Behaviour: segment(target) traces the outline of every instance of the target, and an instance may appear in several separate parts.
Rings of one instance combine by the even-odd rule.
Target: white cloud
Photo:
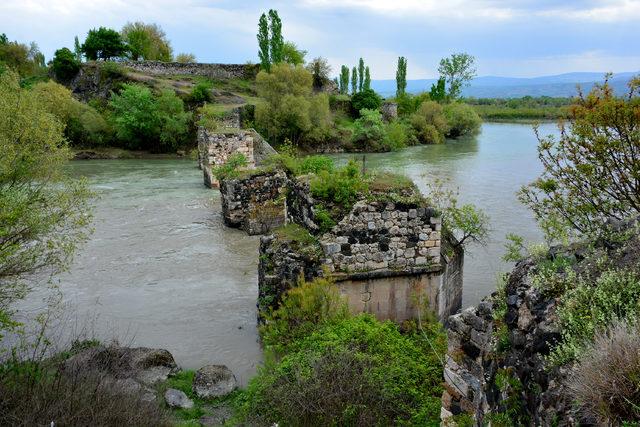
[[[640,18],[640,0],[602,0],[582,3],[578,2],[565,3],[561,2],[546,2],[542,4],[534,1],[518,0],[399,0],[392,1],[384,0],[304,0],[304,4],[310,7],[335,8],[348,8],[361,9],[381,14],[431,18],[466,19],[507,20],[513,18],[548,17],[559,18],[569,20],[586,20],[608,22],[628,21]]]

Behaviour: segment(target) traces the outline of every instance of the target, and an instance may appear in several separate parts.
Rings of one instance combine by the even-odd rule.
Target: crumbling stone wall
[[[247,169],[255,168],[254,149],[254,138],[252,133],[243,131],[235,132],[211,132],[200,126],[198,130],[198,140],[199,162],[201,168],[204,174],[204,182],[207,187],[212,188],[216,188],[220,185],[218,181],[213,175],[212,168],[218,166],[224,165],[232,154],[239,153],[243,154],[247,159]]]
[[[331,272],[349,272],[399,269],[439,265],[441,256],[441,219],[435,215],[435,210],[416,206],[403,206],[390,202],[372,202],[362,201],[355,204],[350,214],[341,220],[332,230],[321,237],[320,242],[327,257],[325,262]]]
[[[201,76],[216,79],[250,79],[255,78],[259,70],[259,64],[223,64],[189,63],[166,62],[154,61],[126,61],[120,64],[125,67],[147,74],[160,76],[183,75]]]
[[[517,264],[508,277],[504,295],[495,294],[486,298],[475,307],[470,307],[448,319],[448,353],[444,372],[445,390],[442,400],[441,417],[446,424],[453,416],[464,413],[471,414],[478,426],[487,425],[489,414],[510,412],[512,417],[519,416],[513,423],[545,426],[550,425],[574,426],[579,424],[574,417],[569,399],[563,389],[563,381],[570,372],[570,367],[550,367],[545,361],[553,346],[561,337],[556,310],[557,298],[545,295],[531,283],[530,275],[536,264],[530,257]],[[496,379],[498,375],[509,377],[519,386],[519,390],[502,389]],[[498,306],[498,298],[506,304],[506,312],[501,325],[493,318]]]
[[[220,186],[222,198],[222,211],[225,224],[231,227],[241,228],[250,235],[263,234],[284,224],[286,213],[286,174],[280,170],[272,172],[262,172],[241,178],[223,180]]]

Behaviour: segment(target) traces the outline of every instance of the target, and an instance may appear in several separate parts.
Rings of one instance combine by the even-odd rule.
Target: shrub
[[[376,110],[370,110],[364,109],[360,111],[361,117],[354,122],[354,132],[352,138],[354,144],[359,148],[363,150],[374,151],[379,151],[383,149],[383,144],[385,136],[385,129],[380,112]]]
[[[361,91],[354,94],[351,98],[351,102],[354,109],[359,112],[364,109],[371,110],[378,110],[382,104],[382,99],[374,90],[370,89],[365,89]]]
[[[258,94],[265,102],[256,105],[255,118],[257,127],[274,143],[279,144],[287,140],[297,145],[310,139],[315,142],[325,135],[330,123],[330,113],[326,94],[312,95],[312,75],[301,66],[294,66],[285,63],[272,65],[270,74],[263,70],[259,73],[256,79]]]
[[[108,125],[99,112],[92,107],[77,100],[73,97],[70,90],[63,86],[52,81],[35,84],[31,89],[47,110],[61,121],[65,126],[65,135],[71,144],[76,145],[90,146],[102,144],[111,138],[111,131]]]
[[[298,174],[305,174],[312,173],[317,174],[322,171],[332,172],[334,169],[334,164],[332,159],[326,156],[318,155],[314,155],[312,156],[308,156],[301,159],[299,167]]]
[[[366,183],[362,176],[358,164],[351,160],[346,166],[337,170],[331,172],[327,171],[321,171],[311,179],[310,188],[312,195],[318,198],[323,199],[336,204],[346,210],[350,210],[351,206],[357,201],[358,194],[365,192],[367,188]]]
[[[164,90],[156,99],[148,88],[133,84],[125,84],[120,94],[112,94],[110,105],[113,111],[113,119],[118,138],[129,148],[136,149],[148,149],[154,151],[162,151],[173,150],[185,138],[191,114],[184,111],[183,101],[170,90]]]
[[[116,79],[121,78],[126,76],[126,71],[121,65],[116,62],[112,61],[106,61],[101,64],[101,72],[103,78],[109,78]]]
[[[403,123],[395,121],[390,123],[385,126],[385,131],[384,146],[386,150],[392,151],[396,151],[405,147],[408,146],[410,129]]]
[[[196,58],[194,54],[188,53],[180,53],[176,55],[175,60],[176,62],[181,63],[194,63],[196,62]]]
[[[391,322],[380,322],[368,314],[355,317],[330,322],[307,337],[299,340],[289,347],[291,351],[277,363],[268,363],[250,383],[241,408],[248,418],[260,425],[270,425],[276,422],[286,425],[343,425],[360,426],[401,424],[418,425],[436,425],[439,421],[442,375],[441,359],[446,349],[446,338],[438,325],[430,325],[424,336],[418,333],[401,334],[397,326]]]
[[[640,98],[637,94],[640,84],[640,78],[634,78],[629,84],[629,94],[625,97],[616,97],[607,81],[602,85],[596,85],[588,96],[581,96],[572,107],[571,122],[568,128],[560,124],[561,134],[559,139],[537,135],[539,141],[538,152],[544,168],[543,172],[537,180],[520,190],[519,199],[532,209],[536,218],[550,240],[566,239],[578,235],[601,235],[605,224],[611,219],[622,220],[640,214],[640,165],[639,158],[640,134],[637,130],[640,122]]]
[[[224,179],[230,179],[235,178],[239,176],[239,170],[247,166],[248,162],[247,158],[241,153],[235,153],[230,155],[227,160],[223,165],[217,166],[213,168],[213,175],[220,181]]]
[[[211,102],[211,95],[212,83],[205,81],[196,84],[193,88],[191,92],[190,97],[192,101],[197,103],[204,102]]]
[[[443,108],[443,112],[447,122],[448,128],[447,137],[456,138],[460,136],[476,134],[479,130],[481,125],[481,119],[472,107],[466,104],[460,103],[453,103],[449,104],[445,104]]]
[[[277,310],[265,315],[265,323],[260,329],[263,344],[281,354],[285,352],[286,348],[295,341],[305,337],[323,325],[349,317],[348,308],[334,283],[329,279],[317,278],[310,282],[303,281],[283,295],[281,303]]]
[[[80,69],[80,64],[73,53],[67,48],[63,48],[55,51],[54,57],[52,63],[52,68],[55,75],[58,80],[65,81],[69,80],[76,76],[76,75]]]
[[[430,101],[431,99],[428,92],[422,92],[420,94],[413,95],[406,93],[396,98],[396,101],[398,105],[398,113],[400,117],[405,117],[415,113],[423,102]]]
[[[410,122],[416,131],[417,136],[420,141],[427,144],[444,142],[444,136],[448,130],[447,122],[442,109],[441,105],[433,101],[427,101],[422,103],[416,112],[410,117]]]
[[[567,381],[567,386],[570,395],[578,405],[585,419],[596,419],[598,425],[625,425],[625,422],[637,422],[640,418],[640,330],[637,323],[614,322],[610,327],[596,334],[593,343],[586,347],[579,359]]]
[[[557,312],[561,329],[562,338],[559,344],[554,347],[549,359],[553,365],[562,365],[573,360],[583,354],[585,346],[593,337],[595,332],[605,327],[614,319],[627,320],[636,320],[640,314],[640,277],[636,272],[621,270],[610,270],[605,272],[593,283],[581,278],[575,288],[567,291],[560,299],[559,306]]]

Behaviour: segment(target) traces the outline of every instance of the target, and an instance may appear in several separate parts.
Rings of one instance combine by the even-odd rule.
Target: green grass
[[[184,392],[194,403],[193,408],[187,409],[170,409],[176,419],[179,426],[200,426],[199,419],[209,413],[209,408],[225,405],[235,408],[235,401],[241,392],[237,390],[224,397],[209,399],[202,399],[197,397],[193,391],[192,386],[193,380],[195,376],[195,371],[191,370],[183,370],[172,376],[158,386],[158,395],[162,397],[163,401],[164,392],[170,388],[176,389]]]

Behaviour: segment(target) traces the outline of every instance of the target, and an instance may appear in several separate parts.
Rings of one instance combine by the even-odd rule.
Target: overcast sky
[[[372,79],[394,79],[397,57],[401,55],[408,57],[408,79],[435,78],[438,60],[452,52],[465,51],[477,57],[478,75],[529,77],[576,71],[640,71],[640,0],[301,0],[297,1],[217,0],[0,0],[0,32],[5,32],[10,39],[23,42],[36,41],[49,60],[55,50],[64,46],[72,48],[75,34],[82,40],[92,27],[105,26],[119,29],[128,21],[141,21],[158,24],[166,31],[175,52],[192,52],[202,62],[243,63],[249,61],[257,62],[256,26],[260,14],[270,8],[277,8],[283,21],[284,36],[309,52],[308,57],[325,56],[336,70],[342,64],[355,65],[361,55],[371,67]]]

